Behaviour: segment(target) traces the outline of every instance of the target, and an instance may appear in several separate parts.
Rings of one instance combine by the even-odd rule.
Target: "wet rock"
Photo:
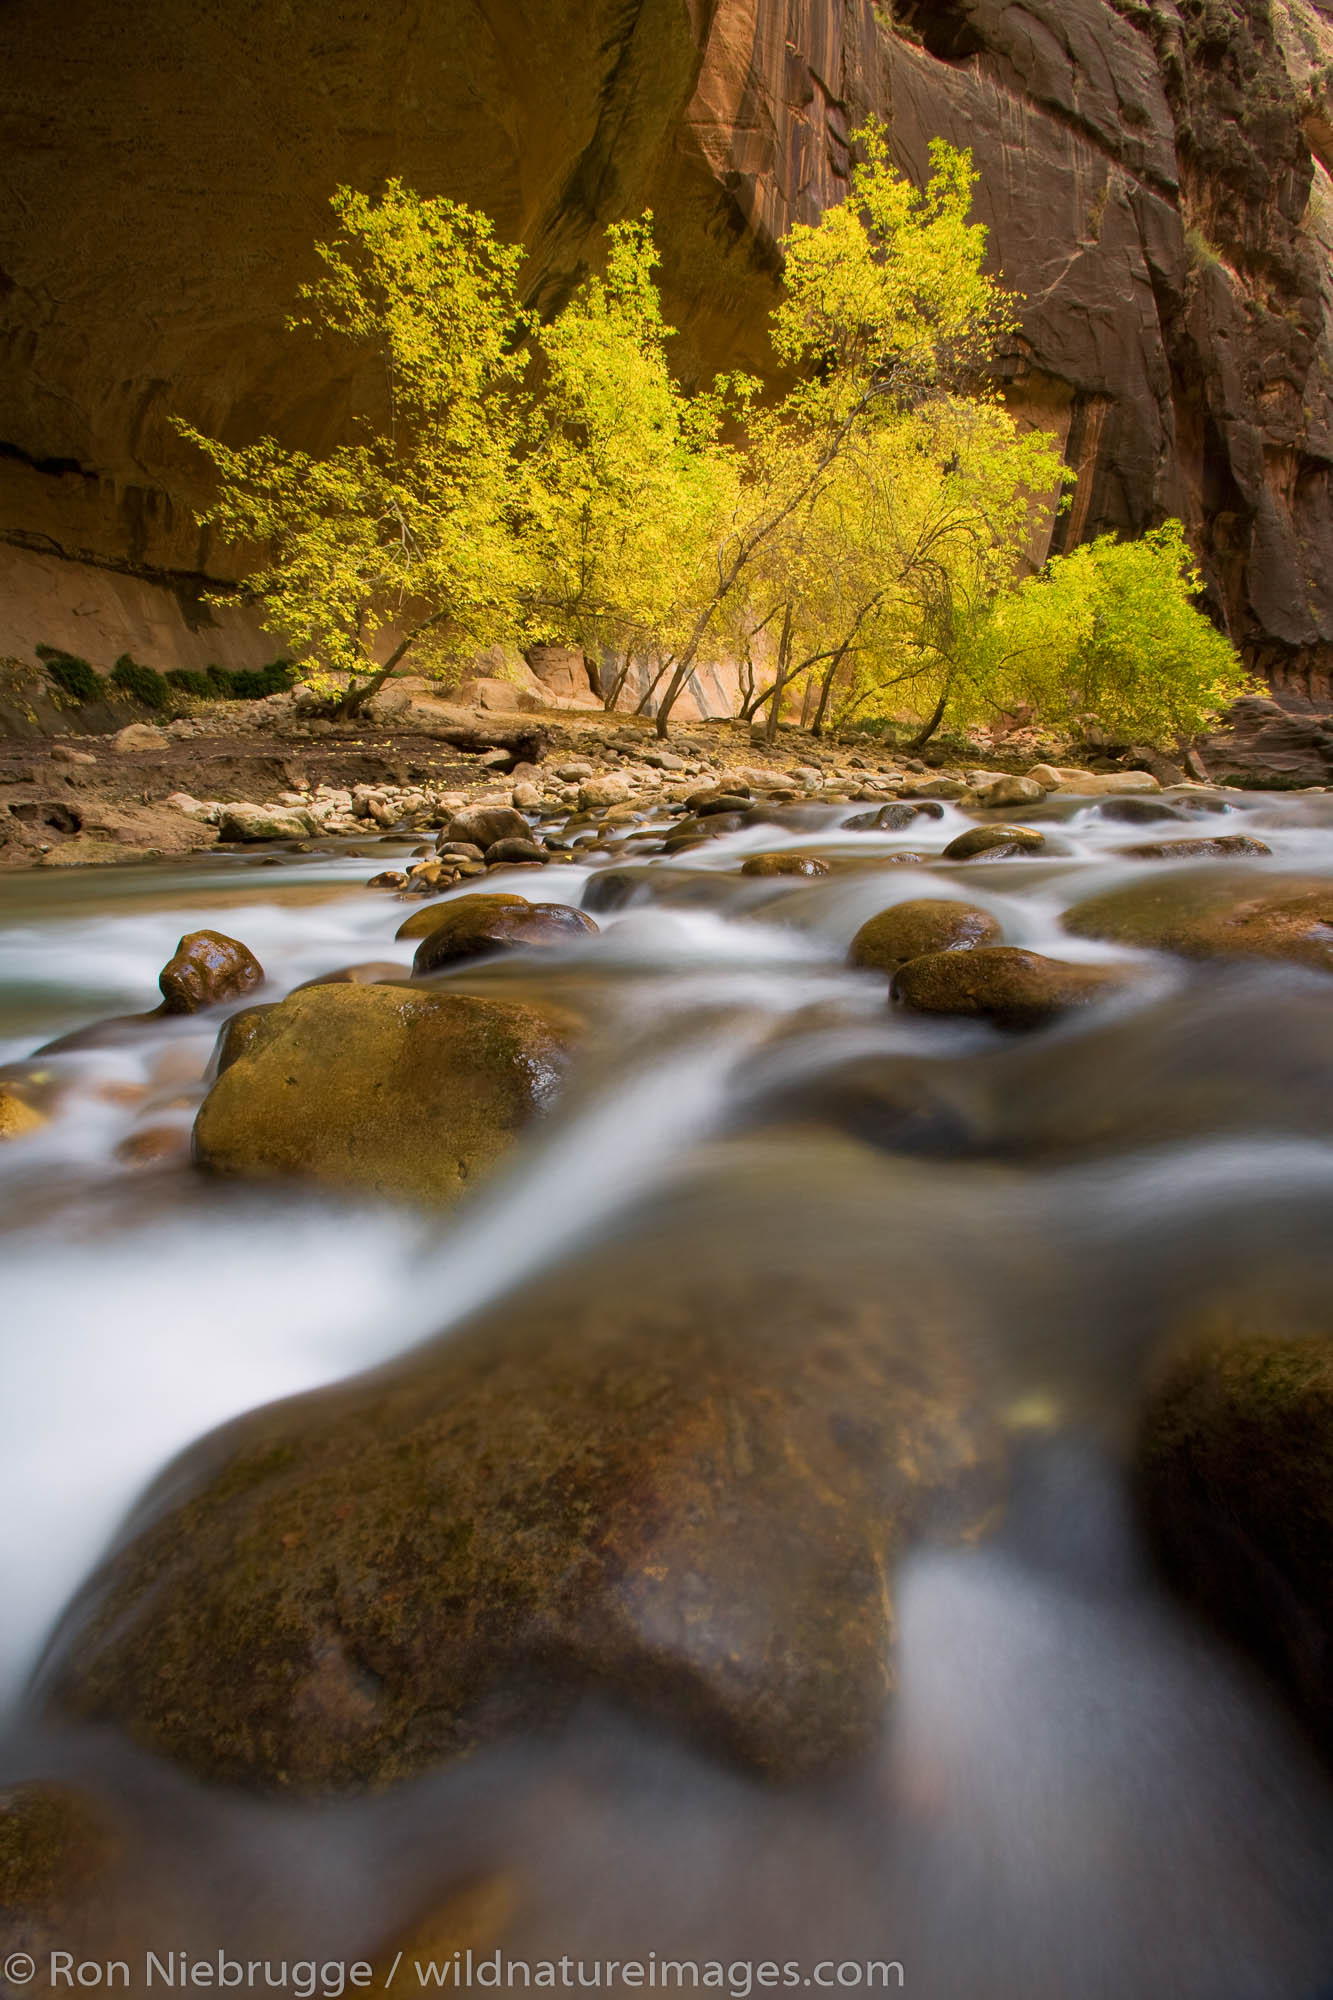
[[[1036,803],[1044,798],[1048,788],[1035,778],[1010,775],[1004,775],[977,791],[976,797],[977,803],[987,808],[1001,808]]]
[[[240,998],[264,982],[263,966],[244,944],[221,933],[205,930],[182,936],[174,953],[159,975],[159,986],[163,995],[162,1014],[184,1015]]]
[[[25,1095],[8,1085],[0,1084],[0,1142],[21,1138],[39,1130],[49,1121],[47,1113],[29,1101]]]
[[[262,1023],[280,1002],[258,1004],[239,1011],[228,1019],[220,1031],[207,1072],[212,1079],[258,1045],[262,1039]]]
[[[1265,1666],[1284,1687],[1327,1752],[1333,1754],[1333,1341],[1323,1332],[1306,1337],[1216,1337],[1198,1341],[1172,1356],[1151,1388],[1138,1448],[1138,1485],[1142,1514],[1151,1543],[1174,1586]]]
[[[963,951],[998,942],[1004,933],[1001,925],[990,913],[958,900],[910,899],[881,912],[864,923],[852,939],[848,962],[857,968],[893,973],[908,961],[929,954]]]
[[[699,820],[709,820],[721,812],[749,812],[751,808],[751,799],[748,792],[697,792],[684,801]]]
[[[996,824],[970,828],[947,844],[942,853],[945,860],[966,860],[994,850],[1005,850],[1005,854],[1040,852],[1045,846],[1045,836],[1037,829],[1007,824]]]
[[[899,831],[912,824],[922,808],[911,804],[899,802],[889,802],[872,811],[852,816],[843,823],[843,831]]]
[[[428,936],[455,905],[446,901],[438,901],[414,912],[400,924],[394,935],[396,941],[422,939]],[[526,899],[511,892],[490,891],[485,893],[485,900],[494,904],[527,907]],[[475,902],[483,899],[479,896],[460,899]]]
[[[1129,947],[1169,950],[1193,958],[1238,956],[1283,959],[1324,971],[1333,971],[1333,882],[1320,878],[1207,870],[1185,870],[1135,883],[1075,905],[1063,918],[1065,928],[1076,935],[1113,941]]]
[[[529,863],[545,865],[551,860],[548,851],[530,837],[518,838],[504,838],[494,843],[486,850],[485,860],[488,867]]]
[[[445,833],[441,833],[437,839],[436,852],[440,858],[450,858],[480,862],[484,861],[484,850],[474,842],[449,838]]]
[[[435,926],[424,935],[413,960],[413,976],[422,976],[461,961],[519,949],[565,946],[597,933],[598,927],[591,917],[571,906],[554,903],[535,903],[480,894],[460,897],[444,907]]]
[[[588,1691],[654,1718],[777,1779],[799,1779],[845,1768],[872,1748],[882,1728],[894,1678],[892,1577],[915,1537],[971,1534],[986,1520],[1001,1490],[1002,1451],[981,1412],[968,1335],[978,1309],[940,1258],[897,1247],[891,1262],[867,1246],[899,1180],[858,1150],[853,1163],[806,1147],[739,1191],[736,1167],[644,1217],[613,1247],[552,1273],[386,1371],[247,1415],[175,1468],[61,1635],[45,1688],[52,1711],[119,1723],[140,1743],[210,1779],[298,1795],[385,1784],[562,1715]],[[735,1243],[759,1239],[765,1254],[741,1270]]]
[[[1120,854],[1137,859],[1182,860],[1210,857],[1238,857],[1270,855],[1272,851],[1263,841],[1240,835],[1190,838],[1161,842],[1148,842],[1122,847],[1116,850]]]
[[[742,875],[763,877],[784,876],[816,877],[830,874],[830,862],[816,855],[794,852],[774,852],[749,856],[742,864],[741,871]]]
[[[523,814],[510,807],[475,808],[455,814],[446,827],[440,847],[462,843],[475,854],[469,858],[481,858],[487,849],[503,839],[527,839],[531,837],[529,824]]]
[[[308,816],[303,812],[287,808],[243,803],[227,805],[221,811],[219,821],[219,839],[224,842],[263,842],[306,838],[314,829]]]
[[[1184,817],[1179,810],[1162,799],[1130,796],[1105,800],[1096,809],[1098,818],[1128,824],[1147,824],[1172,820],[1179,821]]]
[[[400,964],[389,961],[363,961],[339,968],[305,981],[292,990],[299,992],[322,986],[341,984],[374,984],[393,981],[402,981],[408,977],[407,969]],[[415,914],[422,917],[430,913],[423,911]]]
[[[1119,967],[1072,964],[1013,947],[985,946],[970,950],[941,952],[911,960],[895,975],[890,993],[894,1001],[912,1011],[988,1021],[997,1027],[1019,1031],[1042,1027],[1070,1009],[1095,1003],[1122,989],[1131,975]]]
[[[373,889],[400,891],[405,890],[409,885],[409,879],[405,872],[398,870],[384,870],[369,878],[366,887]]]
[[[374,1194],[434,1202],[451,1201],[493,1166],[557,1090],[575,1031],[571,1019],[521,1004],[386,985],[343,984],[307,989],[270,1008],[249,1010],[230,1028],[217,1079],[200,1109],[194,1130],[195,1158],[209,1171],[255,1178],[309,1178]]]

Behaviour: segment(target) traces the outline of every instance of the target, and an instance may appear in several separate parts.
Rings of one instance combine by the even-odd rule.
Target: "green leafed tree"
[[[1231,644],[1197,605],[1203,582],[1179,520],[1170,520],[1134,540],[1101,537],[1051,561],[1039,574],[992,598],[959,636],[949,677],[950,712],[959,722],[1029,706],[1051,725],[1078,728],[1092,722],[1113,741],[1172,744],[1197,735],[1253,684]]]
[[[320,667],[348,674],[343,706],[353,710],[411,653],[424,668],[451,662],[513,631],[530,573],[523,541],[513,533],[515,467],[521,424],[519,394],[529,323],[516,294],[522,250],[498,242],[489,219],[453,201],[423,198],[392,180],[378,199],[343,188],[332,199],[340,234],[317,247],[325,270],[301,295],[304,310],[292,324],[342,346],[383,374],[385,417],[356,424],[351,439],[322,457],[286,448],[271,438],[234,448],[182,424],[182,432],[210,457],[219,475],[218,495],[206,518],[228,538],[263,552],[246,586],[316,682]]]
[[[844,202],[826,211],[817,224],[796,224],[783,240],[784,293],[771,322],[774,355],[796,380],[777,404],[755,414],[750,426],[745,476],[700,602],[666,680],[656,719],[661,733],[702,651],[758,573],[772,566],[778,549],[803,535],[839,479],[841,466],[876,429],[941,395],[973,384],[1013,320],[1012,300],[984,269],[986,230],[969,219],[975,177],[969,154],[933,141],[930,180],[919,189],[890,165],[884,130],[873,121],[856,136],[860,152]]]
[[[524,427],[519,529],[534,576],[527,624],[535,636],[573,642],[610,664],[603,697],[613,707],[633,668],[667,655],[733,504],[740,464],[737,450],[719,442],[720,422],[735,398],[727,381],[708,392],[687,396],[671,373],[666,344],[673,330],[662,319],[650,216],[610,228],[605,272],[588,276],[562,311],[534,337],[537,361]]]

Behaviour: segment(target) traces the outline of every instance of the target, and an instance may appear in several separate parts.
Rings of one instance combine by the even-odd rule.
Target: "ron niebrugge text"
[[[7,1987],[22,1988],[44,1972],[51,1989],[144,1988],[187,1990],[210,1988],[287,1992],[299,2000],[338,2000],[350,1990],[419,1992],[455,1988],[584,1988],[713,1989],[735,2000],[748,2000],[758,1988],[904,1989],[904,1968],[898,1960],[821,1960],[814,1962],[759,1960],[716,1961],[668,1958],[653,1951],[642,1960],[524,1959],[459,1951],[439,1959],[405,1959],[404,1952],[385,1962],[302,1959],[236,1959],[222,1950],[211,1956],[176,1950],[145,1953],[139,1980],[133,1980],[129,1960],[84,1960],[67,1951],[50,1951],[45,1966],[25,1953],[13,1953],[0,1969]]]

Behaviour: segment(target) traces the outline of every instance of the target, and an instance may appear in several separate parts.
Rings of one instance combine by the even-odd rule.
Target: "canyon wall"
[[[1056,544],[1181,513],[1191,527],[1219,617],[1278,686],[1327,700],[1333,648],[1333,181],[1333,19],[1300,0],[900,0],[895,12],[870,0],[376,0],[159,0],[145,11],[85,0],[62,21],[47,0],[10,0],[0,17],[0,98],[4,111],[0,277],[0,655],[62,643],[106,666],[119,650],[163,649],[158,665],[268,658],[273,641],[200,601],[203,590],[233,575],[229,555],[196,526],[206,469],[172,429],[173,413],[235,442],[266,432],[317,451],[377,401],[378,383],[354,357],[307,345],[283,327],[339,181],[371,187],[389,175],[481,205],[529,249],[528,289],[545,306],[566,295],[613,217],[654,208],[682,374],[760,363],[782,229],[839,197],[853,128],[872,109],[887,119],[897,160],[918,175],[934,133],[974,148],[996,264],[1024,295],[1023,336],[1002,365],[1016,408],[1059,433],[1079,480]]]

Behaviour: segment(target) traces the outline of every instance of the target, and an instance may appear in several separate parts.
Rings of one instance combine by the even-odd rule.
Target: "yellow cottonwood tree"
[[[218,496],[206,518],[231,540],[260,545],[265,558],[246,586],[303,663],[347,672],[346,711],[361,704],[412,649],[415,663],[436,664],[512,631],[529,571],[523,544],[511,531],[524,340],[530,327],[516,290],[522,251],[498,242],[489,219],[453,201],[422,198],[394,179],[377,200],[343,187],[332,198],[341,233],[317,248],[325,269],[301,295],[305,310],[291,323],[374,361],[382,369],[388,406],[386,422],[357,424],[352,439],[322,457],[285,448],[271,438],[233,448],[184,424],[180,430],[210,457],[220,476]]]

